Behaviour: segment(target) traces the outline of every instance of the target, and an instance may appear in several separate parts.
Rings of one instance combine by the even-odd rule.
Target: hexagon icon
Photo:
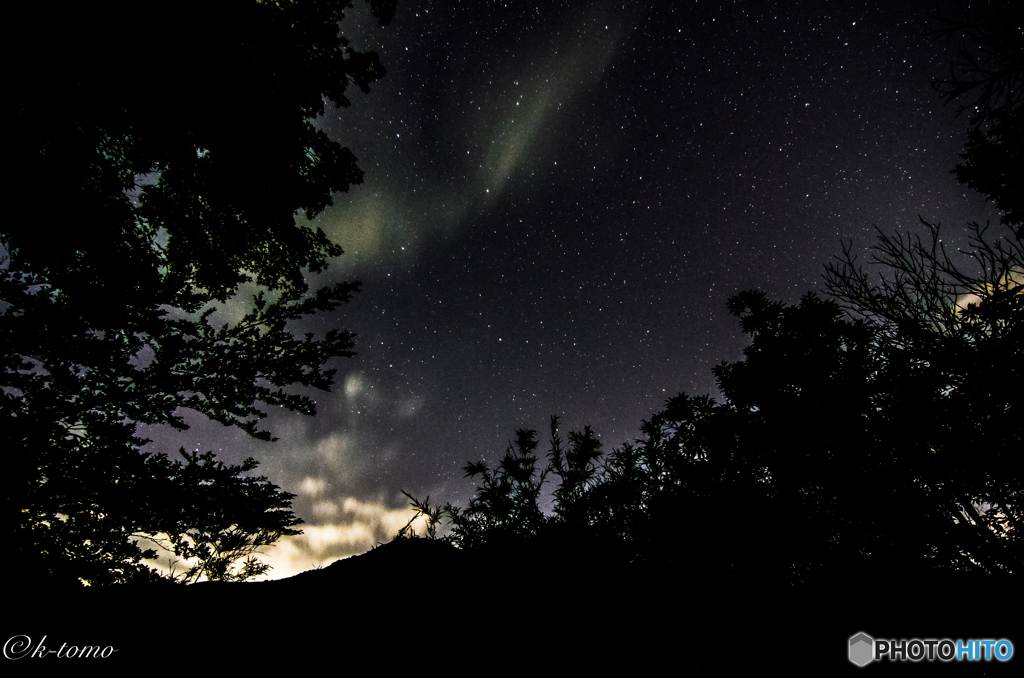
[[[874,642],[873,638],[862,632],[861,632],[849,638],[849,660],[858,666],[863,667],[872,661],[873,657],[873,648]]]

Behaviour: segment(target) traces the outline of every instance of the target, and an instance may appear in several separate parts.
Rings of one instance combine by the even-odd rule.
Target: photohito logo
[[[848,657],[851,662],[862,667],[873,661],[935,661],[1007,661],[1013,656],[1013,644],[1007,639],[993,640],[909,639],[875,639],[865,633],[861,632],[849,638]]]

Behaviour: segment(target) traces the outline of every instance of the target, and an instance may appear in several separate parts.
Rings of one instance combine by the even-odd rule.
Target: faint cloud
[[[312,507],[312,513],[315,518],[327,518],[332,517],[339,513],[340,510],[336,502],[327,500],[315,503]]]
[[[407,419],[416,415],[423,406],[425,401],[424,396],[413,396],[399,401],[396,407],[397,413],[400,418]]]
[[[549,43],[534,48],[535,58],[515,62],[532,64],[530,70],[511,70],[512,88],[503,94],[505,103],[494,113],[487,111],[474,127],[479,131],[479,146],[486,150],[476,179],[487,201],[493,201],[503,192],[508,182],[517,176],[533,176],[530,170],[544,162],[554,146],[551,142],[564,133],[564,124],[571,124],[570,102],[598,84],[614,60],[625,33],[626,16],[616,12],[611,2],[594,4],[572,22],[578,28],[553,46]]]
[[[435,140],[425,141],[424,134],[435,134],[435,124],[417,126],[416,120],[408,120],[400,135],[403,149],[416,149],[417,161],[442,170],[411,182],[408,178],[408,152],[382,153],[365,186],[343,197],[317,217],[314,224],[346,249],[341,267],[382,266],[406,263],[415,258],[428,240],[469,226],[481,208],[498,199],[513,183],[522,188],[542,174],[534,170],[549,166],[558,147],[582,133],[574,105],[597,86],[613,64],[634,17],[634,10],[611,0],[601,0],[551,25],[547,31],[534,33],[517,55],[495,55],[496,65],[456,89],[442,93],[454,113],[444,118],[439,134],[461,148],[455,164]],[[477,103],[466,108],[466,101]]]
[[[360,373],[356,372],[347,376],[344,386],[344,392],[347,400],[350,402],[354,401],[362,395],[366,389],[366,378]]]
[[[310,496],[315,497],[323,494],[327,487],[327,484],[325,480],[321,478],[305,477],[299,487],[299,493]]]
[[[335,206],[330,207],[315,220],[316,225],[324,230],[330,239],[343,245],[345,252],[343,261],[347,264],[376,260],[389,247],[389,241],[401,227],[403,220],[403,212],[396,195],[389,191],[383,196],[381,191],[382,186],[378,181],[375,192],[357,191],[341,200]]]
[[[331,477],[342,483],[350,482],[353,478],[356,468],[355,444],[351,434],[343,432],[337,432],[321,440],[316,444],[315,452],[320,462],[320,467]]]

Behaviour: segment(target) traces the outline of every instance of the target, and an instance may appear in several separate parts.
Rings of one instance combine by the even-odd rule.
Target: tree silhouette
[[[1024,84],[1024,56],[1021,52],[1020,23],[1024,13],[1017,3],[1007,0],[982,0],[971,2],[958,2],[957,12],[938,15],[943,26],[931,34],[945,38],[947,53],[956,41],[954,55],[950,62],[950,77],[933,80],[932,86],[946,97],[947,102],[966,97],[974,97],[970,101],[961,104],[958,113],[969,111],[974,125],[979,125],[990,121],[992,115],[1003,108],[1018,108],[1024,101],[1021,88]]]
[[[1019,307],[1005,305],[981,314],[1000,333],[975,342],[947,343],[940,329],[895,332],[877,319],[848,319],[841,305],[809,293],[795,307],[769,301],[761,292],[745,292],[729,300],[729,309],[752,340],[740,362],[719,364],[714,370],[725,402],[679,394],[641,426],[642,438],[602,457],[590,430],[569,434],[570,448],[564,451],[553,417],[549,463],[538,476],[535,432],[521,430],[494,472],[481,462],[466,466],[467,475],[484,479],[465,511],[449,505],[440,510],[415,500],[413,506],[433,527],[447,517],[452,531],[447,539],[462,549],[530,549],[546,558],[581,544],[595,544],[607,562],[630,563],[679,577],[757,586],[828,582],[852,573],[1016,572],[1024,561],[1019,503],[1024,485],[1012,458],[1021,439],[1021,397],[1012,380],[1003,380],[992,370],[1007,369],[1002,357],[1020,366]],[[558,476],[552,515],[541,515],[537,500],[545,477]],[[1011,342],[1001,348],[987,341]]]
[[[957,113],[968,112],[971,128],[961,162],[952,171],[960,182],[983,194],[1004,212],[1000,220],[1015,229],[1018,241],[1024,237],[1024,206],[1020,188],[1020,167],[1024,157],[1024,42],[1020,29],[1024,15],[1019,3],[997,0],[983,2],[961,3],[958,14],[939,17],[945,25],[936,34],[946,37],[948,50],[953,41],[959,40],[948,78],[933,80],[933,85],[948,101],[961,100]]]
[[[922,462],[932,471],[931,480],[921,480],[936,502],[941,498],[944,512],[958,521],[958,535],[976,541],[966,552],[986,570],[997,571],[1020,561],[1019,529],[1023,515],[1020,510],[1022,479],[1014,459],[1022,437],[1024,402],[1018,388],[1024,354],[1024,247],[1018,238],[992,239],[985,229],[973,224],[970,253],[976,272],[966,270],[950,258],[940,240],[938,227],[926,223],[930,241],[881,235],[874,260],[887,266],[891,274],[875,283],[849,252],[825,269],[828,290],[853,313],[872,319],[878,330],[877,351],[882,367],[874,378],[880,396],[877,407],[894,421],[901,419],[917,431],[902,448],[905,455],[916,446]],[[986,516],[978,511],[981,506],[988,506]],[[1013,546],[1015,554],[1002,552]],[[1007,539],[993,541],[993,534]]]
[[[539,505],[539,498],[547,469],[537,478],[536,431],[519,429],[515,433],[515,441],[510,443],[497,468],[492,471],[484,462],[468,463],[464,469],[468,478],[480,477],[481,484],[465,511],[449,505],[434,520],[447,514],[455,527],[451,540],[459,548],[476,548],[488,543],[518,541],[537,535],[546,521]]]
[[[968,525],[963,513],[990,495],[986,489],[989,464],[1000,465],[1010,450],[1005,444],[1020,434],[1018,397],[1002,388],[963,411],[962,393],[951,393],[946,367],[919,337],[915,344],[892,343],[878,323],[843,321],[838,305],[808,297],[789,310],[752,297],[746,300],[745,330],[756,332],[745,362],[717,368],[722,390],[741,417],[744,456],[764,468],[773,499],[807,522],[799,541],[805,566],[824,575],[844,566],[906,572],[937,568],[1000,571],[1020,567],[1019,543],[1008,533]],[[972,425],[971,415],[993,409],[982,424],[987,430],[982,438]],[[993,387],[990,375],[976,375]]]
[[[569,432],[569,447],[564,447],[558,431],[558,417],[552,416],[550,422],[550,449],[545,467],[538,470],[537,439],[535,430],[518,429],[498,465],[493,470],[484,462],[470,462],[464,468],[467,478],[480,478],[480,485],[465,509],[449,504],[431,507],[428,499],[423,502],[406,493],[415,512],[413,518],[397,533],[399,538],[412,537],[412,525],[421,517],[425,519],[428,538],[436,538],[436,528],[447,520],[450,525],[450,533],[443,539],[464,550],[479,550],[506,555],[513,552],[559,549],[564,551],[567,545],[592,540],[596,533],[587,503],[590,492],[599,485],[601,474],[596,463],[601,456],[600,443],[588,427],[582,432]],[[541,491],[549,475],[561,479],[553,492],[553,512],[547,516],[540,507]]]
[[[1001,110],[992,114],[990,126],[986,134],[976,128],[970,131],[964,154],[960,156],[963,161],[956,166],[954,172],[960,182],[981,193],[1003,212],[1001,222],[1014,228],[1018,240],[1024,239],[1024,200],[1021,196],[1020,185],[1020,168],[1024,158],[1024,111],[1019,107],[1014,110]]]
[[[951,100],[967,97],[960,109],[971,113],[968,143],[954,172],[960,181],[986,195],[1004,213],[1000,222],[1016,232],[1016,238],[994,237],[990,228],[971,223],[968,234],[970,266],[961,264],[947,250],[940,236],[940,226],[921,219],[926,237],[888,236],[881,232],[870,263],[883,266],[876,283],[847,248],[825,271],[827,288],[852,314],[872,320],[881,330],[879,351],[887,368],[880,373],[888,399],[884,409],[914,421],[932,433],[926,451],[929,458],[942,459],[948,479],[934,478],[930,485],[933,494],[944,488],[946,513],[957,516],[958,538],[974,540],[971,559],[989,572],[1020,562],[1019,544],[1021,479],[1014,456],[1021,439],[1022,398],[1015,385],[1021,379],[1024,347],[1024,254],[1019,167],[1024,149],[1021,130],[1024,39],[1019,29],[1021,10],[1015,3],[983,2],[964,9],[962,19],[946,19],[946,37],[964,36],[948,79],[933,84]],[[1007,538],[993,543],[992,533]]]
[[[289,389],[295,385],[329,389],[334,371],[325,367],[332,358],[352,355],[352,335],[342,330],[296,338],[288,325],[306,316],[338,307],[358,289],[358,283],[336,283],[310,293],[305,280],[343,251],[323,233],[295,220],[299,211],[310,219],[332,202],[332,194],[362,181],[353,155],[323,133],[314,122],[328,100],[345,107],[349,81],[364,90],[384,73],[375,54],[355,51],[338,33],[338,23],[350,2],[279,2],[187,3],[167,9],[107,2],[103,7],[69,6],[57,14],[27,4],[16,9],[24,50],[37,54],[12,76],[13,124],[20,130],[9,151],[15,205],[0,232],[0,369],[4,406],[0,412],[1,444],[13,469],[2,513],[12,566],[66,582],[100,584],[152,578],[136,539],[165,540],[180,557],[200,559],[185,578],[245,578],[262,570],[253,560],[236,573],[230,563],[283,534],[294,533],[287,492],[245,475],[256,462],[224,468],[207,455],[187,457],[184,465],[139,453],[138,423],[187,428],[177,408],[188,407],[264,440],[271,434],[256,427],[270,404],[313,414],[314,401]],[[60,237],[38,217],[60,197]],[[393,13],[394,1],[374,0],[369,5],[383,24]],[[247,303],[236,296],[246,281],[261,288]],[[242,320],[215,321],[227,302]]]

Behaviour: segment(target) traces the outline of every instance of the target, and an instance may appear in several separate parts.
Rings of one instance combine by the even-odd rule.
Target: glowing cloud
[[[988,284],[986,290],[978,290],[983,293],[986,298],[996,293],[1009,291],[1024,285],[1024,269],[1016,268],[1004,273],[995,284]],[[958,314],[966,310],[970,304],[980,304],[983,298],[979,293],[968,293],[958,297],[956,303],[956,311]]]
[[[325,517],[330,516],[332,520],[323,524],[301,526],[303,530],[303,535],[284,538],[266,552],[262,560],[271,565],[272,569],[268,578],[277,579],[291,576],[310,569],[329,565],[337,560],[366,552],[378,544],[391,541],[398,532],[415,515],[411,508],[396,509],[388,508],[383,502],[366,502],[350,497],[337,500],[318,503],[315,508]]]

